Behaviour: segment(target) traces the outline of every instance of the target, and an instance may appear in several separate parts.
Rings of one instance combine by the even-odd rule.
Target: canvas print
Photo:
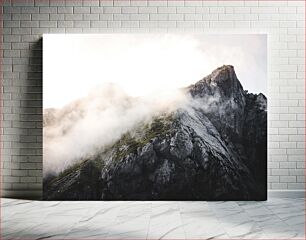
[[[257,34],[214,35],[200,34],[130,34],[47,34],[43,36],[43,197],[47,200],[265,200],[267,195],[267,35]]]

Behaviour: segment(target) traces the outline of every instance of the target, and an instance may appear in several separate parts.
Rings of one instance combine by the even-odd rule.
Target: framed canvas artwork
[[[43,196],[45,200],[265,200],[267,195],[267,36],[260,34],[222,34],[218,35],[196,34],[128,34],[44,34],[43,39]]]

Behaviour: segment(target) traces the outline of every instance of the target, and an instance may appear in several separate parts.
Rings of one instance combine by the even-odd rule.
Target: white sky
[[[225,64],[233,65],[237,75],[245,90],[255,93],[261,92],[266,94],[267,90],[267,36],[262,34],[232,35],[177,34],[130,34],[44,34],[43,39],[43,82],[44,108],[54,107],[59,108],[74,100],[87,95],[90,90],[104,83],[116,83],[131,96],[139,96],[187,86],[194,83],[210,73],[216,68]]]

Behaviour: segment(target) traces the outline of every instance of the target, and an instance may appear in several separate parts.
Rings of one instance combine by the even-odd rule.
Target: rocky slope
[[[143,200],[266,200],[267,127],[267,100],[263,94],[250,94],[243,90],[232,66],[222,66],[195,84],[185,89],[186,94],[190,95],[190,102],[187,106],[170,113],[166,113],[156,116],[149,122],[140,124],[134,129],[127,132],[116,142],[97,152],[92,156],[69,168],[57,176],[49,176],[44,178],[44,199],[54,199],[63,200],[67,199]]]

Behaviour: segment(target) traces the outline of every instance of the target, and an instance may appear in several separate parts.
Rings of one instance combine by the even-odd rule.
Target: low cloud
[[[168,92],[160,92],[144,97],[130,97],[124,91],[114,84],[106,84],[92,90],[87,97],[75,101],[67,105],[60,109],[44,109],[44,151],[43,155],[44,159],[44,175],[49,173],[53,174],[57,174],[77,162],[92,155],[105,146],[112,143],[120,138],[122,134],[131,129],[141,122],[150,120],[154,115],[162,112],[171,111],[186,104],[188,97],[180,90]]]

